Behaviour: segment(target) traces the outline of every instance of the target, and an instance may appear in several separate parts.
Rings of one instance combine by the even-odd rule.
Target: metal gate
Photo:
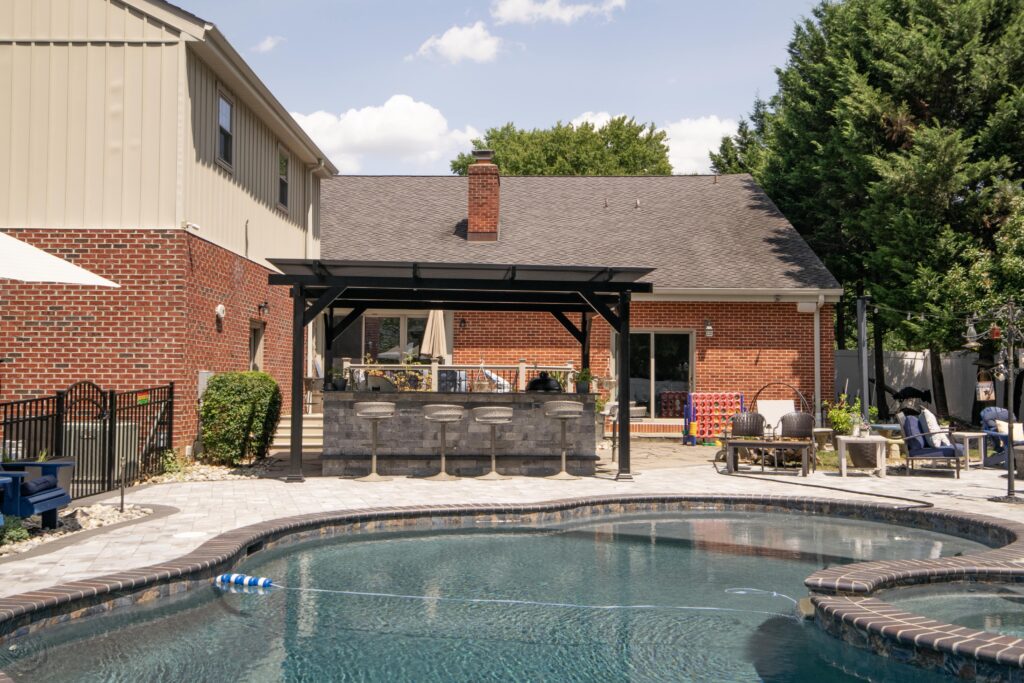
[[[7,460],[72,459],[75,465],[70,485],[72,497],[78,498],[118,489],[123,478],[128,485],[160,470],[160,454],[172,447],[174,384],[123,392],[105,391],[92,382],[78,382],[55,395],[0,404],[0,455]]]

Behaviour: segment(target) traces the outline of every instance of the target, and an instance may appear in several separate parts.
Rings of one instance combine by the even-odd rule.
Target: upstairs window
[[[278,149],[278,203],[280,207],[287,209],[289,197],[289,157],[282,149]]]
[[[233,166],[233,103],[224,94],[218,94],[218,132],[217,155],[218,160],[229,167]]]

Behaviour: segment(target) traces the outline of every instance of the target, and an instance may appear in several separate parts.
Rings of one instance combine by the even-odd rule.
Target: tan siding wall
[[[175,31],[117,2],[105,0],[7,0],[0,3],[0,93],[10,94],[8,102],[0,102],[0,227],[166,228],[175,225],[178,80],[181,44]]]
[[[223,90],[234,103],[233,160],[232,170],[226,170],[216,159],[218,125],[217,117],[218,81],[213,71],[190,50],[187,56],[187,77],[191,111],[190,130],[191,150],[187,153],[185,175],[185,220],[200,226],[199,236],[259,262],[268,257],[312,257],[318,255],[318,241],[310,239],[307,246],[307,192],[316,192],[319,180],[314,179],[311,190],[306,178],[309,173],[295,156],[289,152],[289,204],[287,212],[278,208],[278,159],[279,141],[234,92]]]

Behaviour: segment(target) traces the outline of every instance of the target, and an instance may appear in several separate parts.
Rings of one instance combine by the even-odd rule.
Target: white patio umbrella
[[[118,288],[120,285],[4,233],[0,232],[0,280],[14,280],[24,282],[74,284]]]
[[[445,357],[448,353],[443,311],[439,310],[431,310],[428,317],[424,333],[424,338],[420,350],[420,354],[432,358]]]

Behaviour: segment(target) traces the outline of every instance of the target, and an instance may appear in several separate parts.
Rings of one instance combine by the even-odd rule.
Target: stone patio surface
[[[470,478],[445,483],[403,478],[380,483],[363,483],[331,477],[309,476],[320,471],[320,462],[311,458],[306,464],[306,482],[287,484],[274,478],[188,483],[172,483],[137,487],[127,494],[126,503],[176,507],[141,522],[115,527],[32,557],[11,556],[0,561],[0,595],[5,596],[165,561],[185,554],[219,533],[262,521],[305,513],[388,506],[485,503],[528,503],[585,496],[648,493],[679,494],[778,494],[899,503],[870,494],[905,497],[930,502],[938,508],[983,514],[1024,523],[1024,507],[990,502],[987,498],[1005,494],[1007,480],[1001,471],[972,469],[956,481],[951,472],[917,472],[911,477],[891,473],[885,479],[856,471],[843,480],[837,473],[819,472],[803,479],[790,471],[761,475],[759,469],[731,476],[716,473],[711,462],[716,449],[637,440],[633,448],[634,482],[615,482],[608,462],[609,450],[602,451],[605,473],[574,481],[553,481],[536,478],[516,477],[502,481],[476,481]],[[88,500],[116,504],[117,493]],[[283,473],[285,464],[282,459],[274,468]]]

